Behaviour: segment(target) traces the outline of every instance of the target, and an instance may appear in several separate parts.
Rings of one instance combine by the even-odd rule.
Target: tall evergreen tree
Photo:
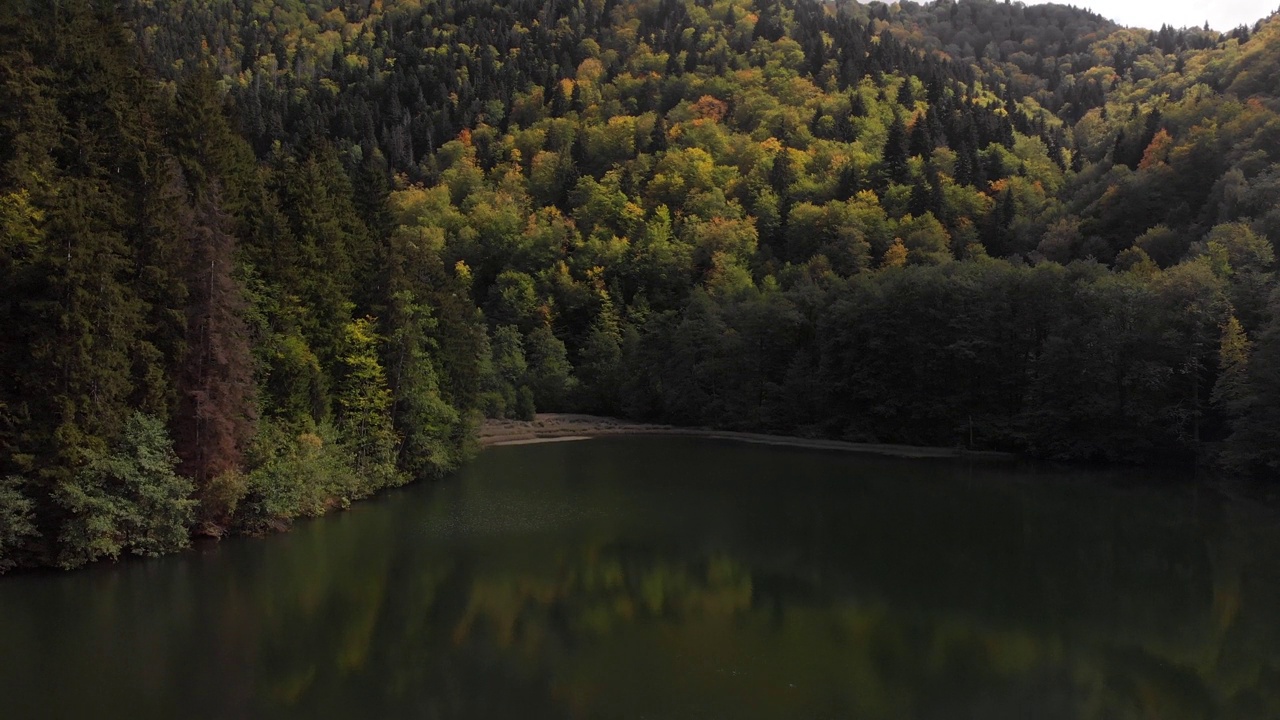
[[[1280,470],[1280,424],[1280,293],[1271,300],[1271,318],[1251,348],[1236,326],[1229,324],[1224,332],[1222,354],[1225,373],[1217,394],[1232,417],[1231,426],[1232,431],[1226,442],[1226,459],[1230,466],[1243,471],[1275,473]]]
[[[907,131],[901,115],[896,113],[889,128],[885,145],[882,153],[881,170],[881,181],[885,186],[889,183],[905,184],[909,179],[908,165],[909,153],[909,145]]]
[[[187,311],[186,353],[177,377],[180,400],[174,422],[178,453],[182,460],[181,471],[195,480],[198,493],[222,475],[241,470],[246,447],[254,434],[257,411],[252,359],[244,317],[246,306],[239,283],[234,279],[235,239],[230,230],[230,218],[218,207],[216,185],[198,196],[187,237],[190,255],[186,274],[190,295]],[[223,514],[217,509],[210,509],[215,516]]]

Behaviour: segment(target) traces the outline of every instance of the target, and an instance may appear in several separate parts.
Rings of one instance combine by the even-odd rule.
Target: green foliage
[[[461,462],[463,439],[468,430],[458,410],[447,401],[442,392],[440,374],[433,356],[436,347],[426,332],[436,325],[428,308],[415,301],[411,293],[405,292],[394,296],[395,330],[387,342],[388,372],[395,399],[392,412],[396,430],[402,439],[399,450],[399,464],[410,478],[437,477],[454,468]]]
[[[352,467],[360,479],[360,488],[354,493],[355,497],[361,497],[383,487],[402,484],[403,480],[396,467],[396,452],[400,441],[395,432],[392,419],[392,396],[378,354],[380,339],[375,332],[373,318],[363,318],[348,323],[340,365],[341,379],[337,395],[337,427],[344,439],[345,448],[352,458]]]
[[[526,332],[539,325],[541,311],[533,278],[522,272],[507,270],[498,275],[490,290],[487,316],[498,325],[510,325],[515,326]]]
[[[490,358],[485,367],[484,384],[485,388],[483,409],[487,417],[497,418],[532,419],[534,412],[534,394],[526,382],[528,367],[519,331],[514,325],[503,325],[494,329],[490,343]]]
[[[622,366],[622,334],[620,322],[610,298],[604,296],[601,311],[593,323],[582,345],[579,361],[576,365],[581,381],[581,405],[591,411],[606,414],[616,413],[619,406],[618,390],[620,386]]]
[[[1249,360],[1252,350],[1252,344],[1246,335],[1240,322],[1232,315],[1222,327],[1219,348],[1218,360],[1220,372],[1212,394],[1213,402],[1221,407],[1229,415],[1238,415],[1247,408],[1249,400],[1249,391],[1247,385]]]
[[[950,238],[945,229],[932,213],[926,212],[922,217],[914,218],[910,215],[904,216],[899,225],[899,234],[907,251],[907,259],[910,264],[931,265],[941,264],[952,260]]]
[[[261,533],[287,527],[295,517],[321,515],[333,506],[342,507],[364,494],[364,480],[355,473],[352,454],[345,449],[335,428],[327,422],[313,428],[301,429],[281,421],[268,420],[261,423],[248,455],[249,470],[245,484],[246,491],[236,510],[235,525],[246,532]]]
[[[47,13],[25,3],[0,13],[0,265],[0,477],[8,477],[0,495],[0,563],[79,565],[101,557],[169,552],[185,546],[191,524],[201,533],[220,534],[231,524],[257,531],[333,507],[414,475],[436,475],[457,465],[469,445],[475,396],[476,309],[444,264],[435,235],[397,235],[399,215],[426,214],[439,205],[391,202],[386,162],[378,151],[315,137],[260,145],[240,135],[226,116],[226,86],[203,59],[170,67],[192,69],[164,87],[140,65],[135,35],[123,28],[119,7],[72,0]],[[483,153],[460,146],[455,182],[484,182],[466,163],[493,162],[508,147],[499,137],[478,131]],[[393,309],[395,293],[406,289],[430,304],[394,316],[381,339],[372,320],[351,320]],[[279,117],[249,101],[240,117],[250,127],[279,127]],[[390,378],[384,361],[398,347],[404,360]],[[391,242],[422,249],[398,255],[393,268]]]
[[[268,407],[270,414],[295,422],[310,420],[317,422],[325,418],[328,412],[328,381],[318,358],[300,335],[292,333],[270,337],[271,344],[266,346],[269,351],[266,390],[269,400]]]
[[[524,350],[528,368],[527,382],[533,396],[534,406],[539,410],[551,412],[561,412],[569,410],[577,391],[577,384],[564,342],[555,336],[551,329],[544,326],[533,329],[524,339]]]
[[[0,237],[4,240],[3,254],[6,272],[11,272],[33,257],[38,252],[41,239],[40,223],[44,220],[44,213],[38,208],[32,205],[30,194],[27,190],[23,189],[0,197]]]
[[[103,557],[115,559],[123,552],[154,557],[189,546],[189,530],[194,518],[195,502],[189,498],[194,489],[191,481],[176,474],[177,457],[162,420],[139,413],[128,418],[118,443],[107,453],[90,455],[72,481],[60,483],[54,490],[54,500],[69,514],[59,537],[61,547],[58,563],[65,568],[76,567]]]
[[[828,8],[812,3],[661,4],[374,3],[362,8],[228,3],[68,0],[53,14],[22,3],[0,16],[0,415],[0,476],[24,478],[5,487],[0,563],[70,563],[175,544],[127,539],[137,518],[106,470],[135,412],[162,419],[196,491],[198,530],[218,534],[229,524],[259,531],[416,477],[439,477],[468,456],[478,416],[531,417],[535,410],[571,409],[774,432],[999,448],[1064,459],[1189,457],[1221,442],[1235,467],[1270,468],[1279,426],[1270,415],[1280,194],[1280,122],[1273,79],[1279,18],[1226,36],[1201,28],[1142,33],[1070,8],[979,1]]]
[[[1280,445],[1274,440],[1280,432],[1280,311],[1280,293],[1272,297],[1269,309],[1271,318],[1251,346],[1229,325],[1225,328],[1220,351],[1226,371],[1219,395],[1231,418],[1232,433],[1226,441],[1225,460],[1231,468],[1244,472],[1273,474],[1280,470]]]
[[[803,2],[792,10],[759,3],[710,10],[682,1],[658,13],[649,4],[619,6],[598,29],[559,7],[542,16],[510,2],[470,9],[449,3],[371,6],[364,15],[273,17],[272,37],[292,48],[294,67],[285,69],[265,46],[194,20],[211,52],[254,70],[223,78],[261,154],[327,128],[331,137],[293,159],[275,149],[271,182],[290,223],[276,260],[260,260],[280,322],[271,334],[267,413],[318,420],[336,413],[344,369],[336,340],[353,312],[377,314],[402,461],[445,452],[409,451],[417,427],[433,428],[422,437],[454,437],[473,406],[495,416],[527,416],[533,404],[745,427],[951,443],[960,414],[978,442],[1061,457],[1140,458],[1222,437],[1224,416],[1204,400],[1220,372],[1211,337],[1230,312],[1255,335],[1267,320],[1273,269],[1261,249],[1272,244],[1274,108],[1214,91],[1229,86],[1264,95],[1267,53],[1234,37],[1193,29],[1143,34],[1068,8],[981,3],[904,5],[887,14],[853,7],[831,14]],[[341,153],[385,159],[396,178],[387,248],[346,217],[342,172],[326,172]],[[140,6],[136,12],[161,36],[164,73],[202,53],[159,8]],[[410,313],[389,298],[407,291],[431,323],[406,331]],[[391,266],[380,298],[369,269],[380,253]],[[834,321],[835,308],[865,303],[849,320],[862,336]],[[583,29],[574,39],[545,30],[552,25]],[[1016,53],[1002,47],[1011,32],[1023,40]],[[425,32],[387,34],[388,23]],[[479,57],[520,58],[500,67]],[[198,19],[208,11],[174,0]],[[365,199],[360,216],[380,217]],[[316,285],[322,265],[334,281]]]
[[[38,531],[34,523],[34,504],[23,493],[23,479],[16,476],[8,476],[0,480],[0,574],[11,569],[21,561],[21,553],[24,546]]]

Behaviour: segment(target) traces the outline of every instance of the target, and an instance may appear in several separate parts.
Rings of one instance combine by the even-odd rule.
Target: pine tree
[[[177,378],[180,400],[174,422],[178,454],[182,458],[181,471],[195,481],[197,490],[202,496],[205,489],[220,476],[242,470],[245,448],[254,434],[257,411],[252,359],[244,317],[247,308],[238,282],[234,278],[235,237],[230,233],[230,218],[219,208],[216,185],[198,196],[187,238],[190,255],[186,275],[190,298],[187,308],[187,351]],[[209,516],[225,522],[227,509],[207,507]]]
[[[434,355],[439,351],[429,333],[437,324],[429,307],[417,300],[412,292],[406,289],[396,293],[391,298],[387,325],[390,329],[386,346],[388,383],[393,395],[392,416],[396,432],[401,439],[398,451],[399,465],[411,478],[438,477],[461,463],[462,439],[468,429],[458,410],[447,402],[442,392],[442,379]]]
[[[619,373],[621,369],[623,336],[619,317],[611,299],[606,293],[600,292],[601,304],[600,310],[583,344],[577,366],[584,396],[584,405],[589,411],[607,413],[616,413],[620,383]]]
[[[864,188],[864,179],[862,169],[854,162],[847,162],[841,169],[837,183],[836,200],[848,200]]]
[[[1252,348],[1252,344],[1245,334],[1242,325],[1236,317],[1231,316],[1222,328],[1219,353],[1219,376],[1212,393],[1212,402],[1230,416],[1238,415],[1248,404],[1248,363]]]
[[[896,114],[889,128],[882,156],[881,171],[881,182],[885,185],[892,183],[905,184],[909,178],[908,161],[909,157],[908,138],[906,128],[900,115]]]
[[[930,136],[928,124],[923,118],[919,118],[914,125],[910,133],[909,148],[909,155],[920,157],[927,162],[931,159],[934,143]]]
[[[1224,460],[1229,468],[1244,472],[1256,472],[1264,469],[1272,473],[1280,471],[1280,293],[1271,300],[1271,319],[1251,347],[1241,329],[1230,321],[1224,330],[1220,355],[1223,377],[1215,388],[1215,397],[1228,412],[1232,431],[1225,444]]]
[[[337,395],[337,415],[338,427],[353,457],[352,465],[362,485],[360,495],[385,487],[398,484],[404,480],[395,467],[396,452],[400,441],[395,431],[392,416],[392,396],[378,353],[380,340],[373,318],[362,318],[351,321],[346,327],[341,359],[341,378]]]
[[[911,78],[907,76],[899,86],[896,97],[896,102],[910,113],[914,108],[916,101],[912,85]]]

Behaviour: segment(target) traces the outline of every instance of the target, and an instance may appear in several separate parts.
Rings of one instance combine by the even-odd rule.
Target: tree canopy
[[[1239,473],[1276,476],[1277,245],[1280,241],[1280,17],[1234,31],[1123,28],[1077,8],[977,0],[883,3],[758,0],[523,1],[127,0],[115,7],[83,0],[57,0],[52,10],[24,1],[0,8],[0,528],[0,569],[177,549],[189,532],[262,532],[414,478],[441,476],[467,458],[479,419],[568,410],[718,427],[872,441],[974,446],[1063,460],[1204,460]]]

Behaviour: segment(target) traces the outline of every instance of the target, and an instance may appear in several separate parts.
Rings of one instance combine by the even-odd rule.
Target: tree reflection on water
[[[447,484],[401,490],[349,513],[303,524],[286,536],[216,545],[198,555],[94,569],[81,575],[9,577],[0,588],[0,643],[0,688],[22,708],[68,714],[94,707],[99,715],[464,717],[1251,718],[1280,716],[1280,530],[1272,512],[1226,501],[1194,487],[1140,478],[878,459],[650,437],[492,450]]]

